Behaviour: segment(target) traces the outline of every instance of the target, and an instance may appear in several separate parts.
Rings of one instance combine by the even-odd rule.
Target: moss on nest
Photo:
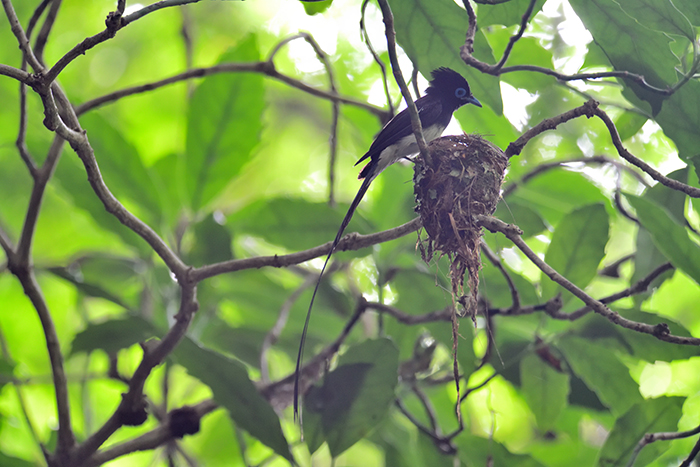
[[[450,272],[453,292],[456,300],[462,303],[473,318],[476,311],[476,301],[478,286],[478,274],[480,267],[480,245],[481,229],[473,221],[473,216],[479,214],[489,215],[493,213],[500,198],[501,187],[508,160],[503,152],[491,143],[476,135],[445,136],[432,141],[428,147],[431,158],[430,165],[420,158],[416,161],[414,175],[415,211],[420,214],[427,238],[419,240],[419,246],[423,259],[427,262],[431,260],[435,252],[448,256],[451,264]],[[464,285],[465,273],[471,293],[468,300],[464,300]]]

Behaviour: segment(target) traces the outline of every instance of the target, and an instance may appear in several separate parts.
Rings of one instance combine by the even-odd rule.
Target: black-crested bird
[[[408,109],[404,109],[386,124],[375,139],[367,152],[355,165],[367,159],[369,163],[360,171],[359,178],[363,181],[345,216],[329,251],[313,292],[302,334],[296,365],[294,387],[294,411],[295,417],[300,414],[298,401],[300,372],[304,346],[312,307],[327,265],[356,209],[367,191],[371,183],[385,168],[401,159],[417,154],[419,151],[413,131]],[[432,79],[425,95],[416,100],[415,104],[420,118],[424,139],[429,142],[441,136],[450,121],[455,110],[466,104],[473,104],[481,108],[480,102],[472,95],[467,81],[458,73],[448,68],[442,67],[431,72]]]

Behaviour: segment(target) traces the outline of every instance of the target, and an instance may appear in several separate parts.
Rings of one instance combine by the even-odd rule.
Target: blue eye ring
[[[467,90],[461,87],[455,90],[455,96],[460,99],[466,97],[468,93],[467,94]]]

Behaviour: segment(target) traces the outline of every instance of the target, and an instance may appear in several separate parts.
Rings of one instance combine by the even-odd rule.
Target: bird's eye
[[[462,99],[460,98],[464,98],[467,94],[467,93],[466,89],[460,87],[456,89],[455,94],[456,97]]]

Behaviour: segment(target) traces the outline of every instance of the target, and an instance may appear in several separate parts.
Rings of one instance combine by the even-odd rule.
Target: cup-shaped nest
[[[501,187],[508,160],[503,152],[491,143],[476,135],[445,136],[432,141],[428,147],[431,160],[427,162],[421,158],[416,160],[414,176],[414,191],[416,202],[416,212],[420,215],[427,237],[418,243],[423,259],[428,263],[436,252],[449,257],[451,266],[450,273],[454,298],[463,304],[472,317],[476,311],[476,301],[478,286],[478,274],[480,267],[480,245],[481,229],[473,220],[473,215],[489,215],[493,213],[500,198]],[[465,273],[471,293],[466,301],[464,295],[464,285]]]

